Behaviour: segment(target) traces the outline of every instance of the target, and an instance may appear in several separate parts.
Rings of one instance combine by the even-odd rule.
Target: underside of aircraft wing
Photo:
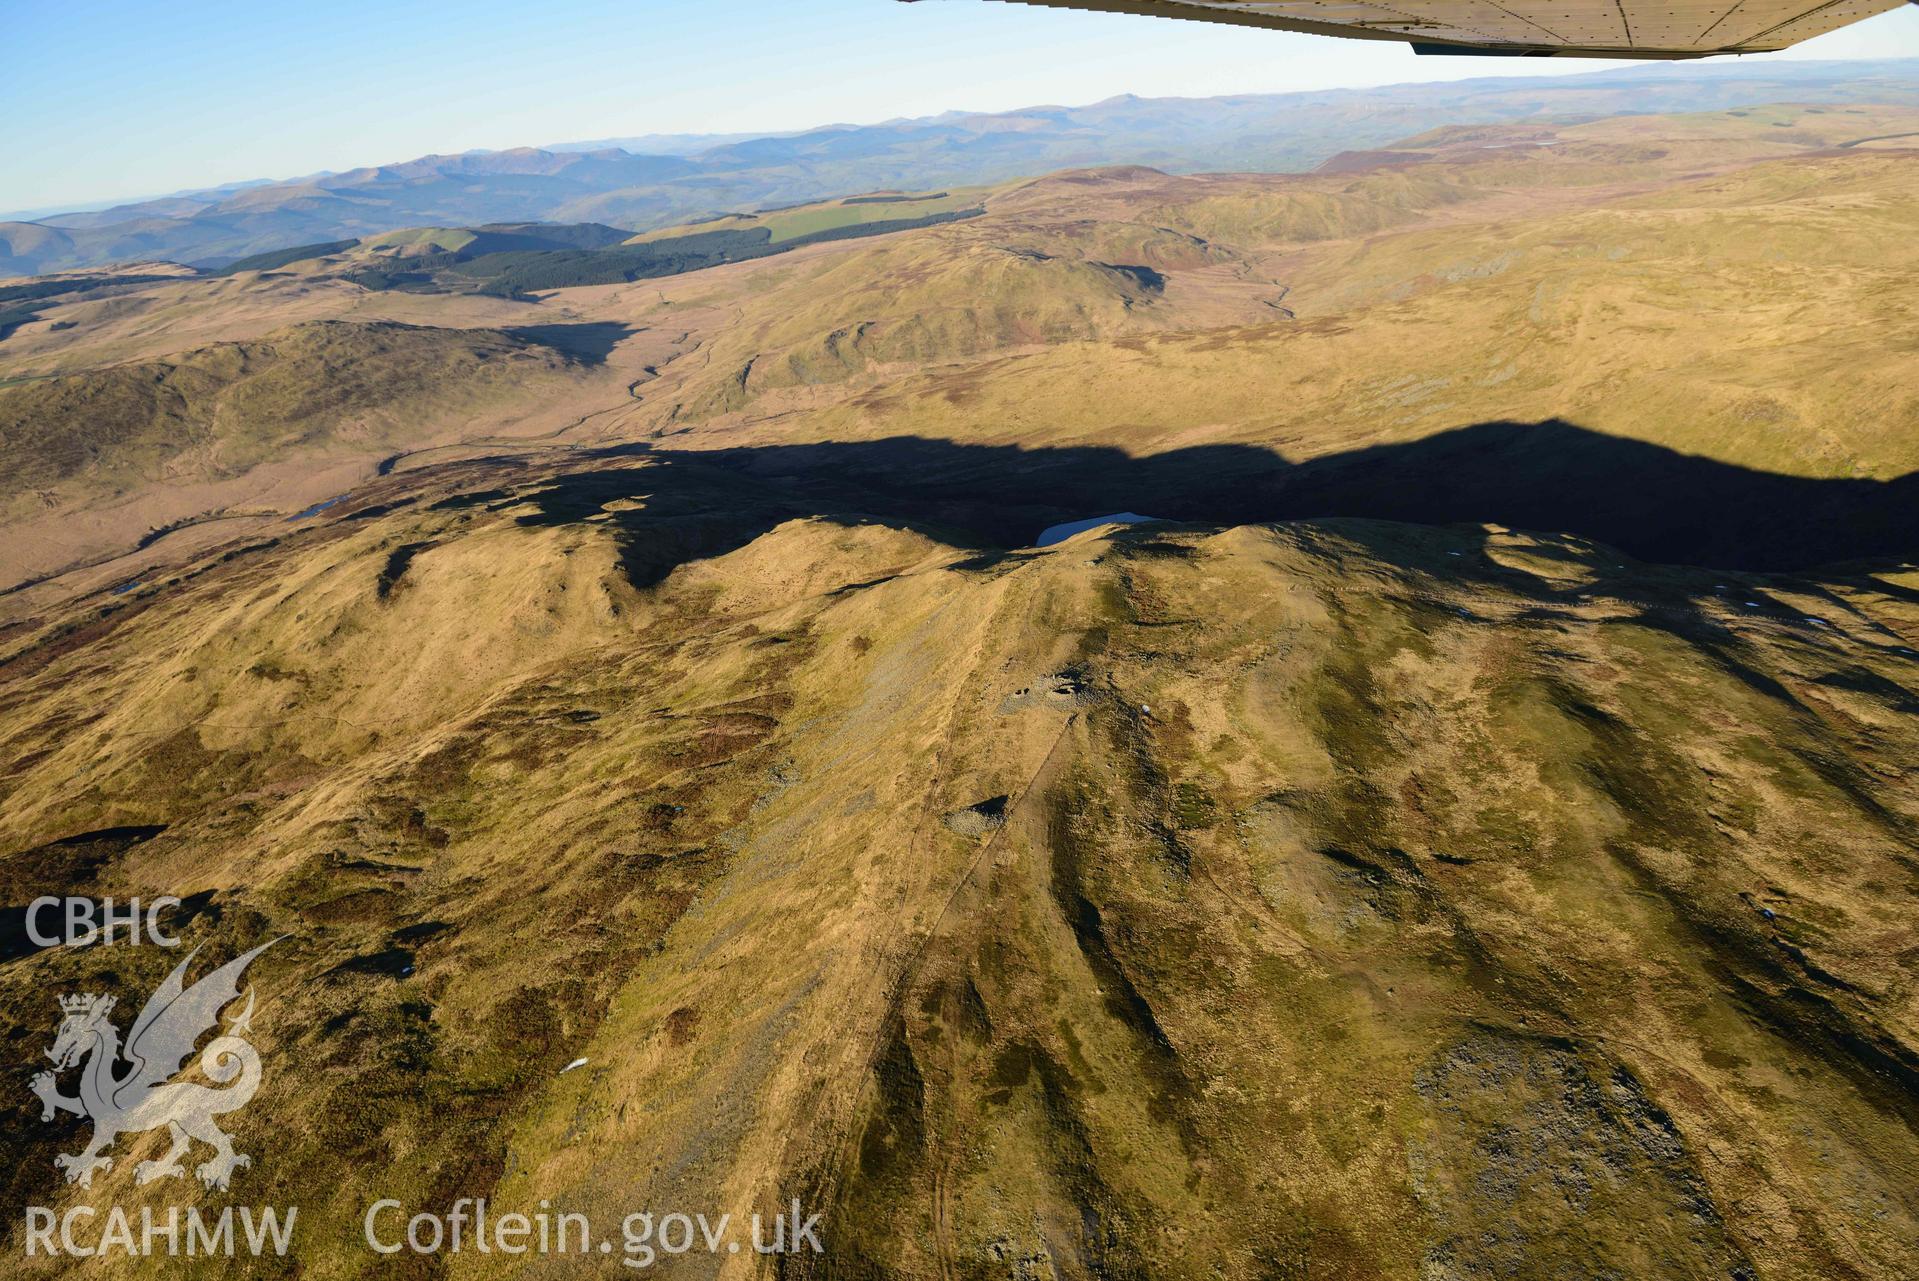
[[[1014,0],[1049,7],[1167,17],[1316,34],[1411,43],[1419,53],[1667,59],[1775,51],[1900,6],[1908,0]]]

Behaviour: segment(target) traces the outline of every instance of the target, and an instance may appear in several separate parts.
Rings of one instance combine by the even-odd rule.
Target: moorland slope
[[[823,1216],[827,1254],[785,1261],[783,1276],[1882,1279],[1919,1258],[1919,799],[1919,388],[1913,384],[1919,167],[1909,106],[1778,104],[1716,113],[1451,126],[1333,157],[1311,174],[1177,176],[1139,167],[1074,170],[993,188],[980,216],[647,279],[505,294],[368,287],[368,254],[449,253],[446,227],[236,273],[100,283],[45,295],[0,346],[0,473],[24,478],[5,521],[0,616],[0,1036],[28,1063],[52,1037],[52,991],[101,990],[133,1008],[178,958],[152,950],[33,950],[20,915],[39,893],[184,898],[172,924],[213,959],[286,936],[251,972],[268,1083],[233,1129],[253,1161],[231,1195],[300,1207],[300,1248],[255,1275],[373,1276],[359,1233],[369,1201],[579,1209],[610,1225],[637,1206],[740,1216],[800,1201]],[[59,1180],[73,1137],[19,1090],[0,1100],[10,1205],[165,1207],[178,1189],[135,1183],[136,1143],[86,1189]],[[403,1263],[428,1276],[578,1276],[575,1259],[468,1255]],[[1043,527],[1120,511],[1163,519],[1034,546]],[[88,1275],[206,1275],[205,1264],[104,1258]],[[666,1274],[752,1276],[754,1260],[692,1256]]]

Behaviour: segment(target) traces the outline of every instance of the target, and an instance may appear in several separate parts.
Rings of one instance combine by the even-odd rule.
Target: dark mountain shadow
[[[542,480],[530,524],[581,520],[614,499],[648,495],[644,509],[613,513],[628,539],[635,582],[656,582],[684,559],[719,554],[788,519],[808,515],[916,526],[958,547],[1000,551],[1027,546],[1046,525],[1112,512],[1135,511],[1175,520],[1231,524],[1332,517],[1360,517],[1427,524],[1488,523],[1589,537],[1643,560],[1761,571],[1792,571],[1835,562],[1908,557],[1919,550],[1919,472],[1894,481],[1809,479],[1756,471],[1551,421],[1478,424],[1414,442],[1377,446],[1295,464],[1263,446],[1209,445],[1135,458],[1115,448],[987,446],[913,437],[713,451],[648,451],[669,469],[580,469]],[[631,446],[592,457],[638,452]]]
[[[591,365],[602,365],[616,345],[639,330],[632,326],[618,322],[581,322],[511,327],[504,330],[511,337],[555,349]]]
[[[1845,560],[1907,556],[1919,550],[1919,473],[1893,481],[1809,479],[1756,471],[1549,421],[1479,424],[1413,442],[1376,446],[1295,464],[1263,446],[1211,445],[1136,458],[1105,447],[1038,448],[977,446],[917,438],[761,448],[688,456],[763,479],[860,496],[868,507],[907,505],[919,519],[959,526],[987,545],[1024,546],[1044,524],[1127,509],[1175,519],[1230,524],[1346,515],[1433,524],[1488,522],[1592,538],[1645,560],[1758,570],[1789,570]]]

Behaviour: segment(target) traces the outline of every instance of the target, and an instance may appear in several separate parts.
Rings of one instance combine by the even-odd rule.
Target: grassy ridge
[[[784,225],[784,239],[769,225],[742,227],[730,222],[724,227],[659,238],[628,240],[613,246],[577,248],[509,247],[513,238],[480,229],[458,249],[429,248],[427,252],[390,258],[346,272],[344,277],[371,290],[468,290],[510,297],[554,289],[620,283],[679,275],[715,266],[770,256],[812,243],[866,237],[936,225],[979,215],[982,210],[971,208],[886,218],[872,217],[846,221]]]
[[[31,509],[35,496],[111,494],[164,477],[205,479],[234,474],[297,449],[321,448],[342,428],[356,440],[378,439],[390,428],[464,405],[476,409],[490,398],[518,396],[564,373],[570,361],[558,351],[496,331],[445,329],[397,324],[324,321],[294,326],[246,343],[219,344],[170,358],[0,386],[0,510]]]
[[[65,300],[66,296],[111,286],[144,284],[173,280],[171,276],[128,274],[124,275],[86,275],[31,281],[15,285],[0,286],[0,341],[4,341],[18,327],[39,318],[40,305],[57,298]]]
[[[358,246],[361,242],[357,238],[298,246],[241,258],[227,265],[217,274],[232,275],[246,271],[269,271],[300,261],[344,253]]]

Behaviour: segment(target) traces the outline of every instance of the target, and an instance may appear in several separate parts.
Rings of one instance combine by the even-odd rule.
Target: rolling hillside
[[[1472,520],[1581,532],[1647,556],[1759,567],[1817,563],[1895,546],[1909,526],[1901,480],[1918,468],[1910,360],[1915,183],[1911,152],[1845,144],[1915,128],[1911,108],[1795,107],[1569,124],[1450,127],[1330,161],[1313,175],[1176,177],[1145,169],[1079,171],[1007,186],[985,196],[984,216],[862,239],[772,243],[765,225],[579,251],[486,254],[441,269],[452,294],[397,288],[413,265],[447,258],[446,233],[413,233],[271,271],[57,293],[0,345],[0,401],[29,422],[78,378],[113,385],[125,370],[323,320],[523,333],[574,363],[573,392],[558,399],[511,395],[461,428],[457,414],[395,415],[324,438],[337,466],[300,488],[297,465],[253,481],[229,468],[217,493],[120,483],[106,464],[62,481],[10,548],[13,581],[116,556],[157,528],[250,509],[249,487],[289,512],[328,498],[398,455],[556,432],[571,445],[659,439],[695,449],[909,439],[986,458],[1037,448],[1187,457],[1142,491],[1099,453],[1060,453],[1063,491],[1104,510],[1233,520],[1330,513]],[[674,254],[674,245],[759,235],[747,260],[671,276],[585,275],[604,256]],[[1687,503],[1631,480],[1638,446],[1698,460],[1708,501]],[[480,263],[615,283],[478,298]],[[1062,497],[1028,507],[1020,484],[995,529],[1074,516]],[[1776,503],[1750,506],[1743,474],[1786,478]],[[147,432],[137,421],[89,420],[85,435]],[[807,219],[889,206],[836,204],[790,211]],[[1438,466],[1461,480],[1437,492],[1420,479]],[[950,464],[912,464],[933,492]]]
[[[251,974],[266,1000],[252,1032],[278,1073],[235,1132],[255,1161],[244,1194],[301,1206],[301,1270],[351,1273],[365,1204],[487,1196],[498,1214],[552,1201],[611,1223],[634,1205],[695,1204],[741,1214],[799,1197],[829,1225],[817,1271],[931,1277],[1018,1261],[1071,1276],[1252,1277],[1274,1257],[1309,1276],[1552,1275],[1600,1258],[1625,1275],[1881,1278],[1917,1251],[1913,965],[1914,575],[1736,575],[1648,566],[1569,537],[1356,521],[1103,530],[1040,552],[978,547],[823,465],[840,502],[678,454],[454,464],[374,483],[336,510],[10,632],[0,659],[7,901],[54,880],[96,894],[186,896],[193,939],[219,957],[288,934]],[[163,1195],[118,1176],[67,1189],[50,1161],[66,1139],[23,1090],[6,1097],[8,1196],[57,1207]],[[49,1026],[43,993],[100,978],[57,949],[0,966],[7,1037],[37,1043]],[[174,958],[132,948],[109,988],[143,993]],[[89,1275],[154,1275],[108,1257]]]
[[[970,192],[953,182],[661,228],[392,224],[233,273],[87,275],[27,296],[0,357],[0,1036],[33,1062],[53,1033],[52,991],[95,990],[134,1007],[179,958],[153,949],[35,950],[19,924],[36,894],[179,896],[174,928],[218,959],[284,936],[250,971],[266,1085],[232,1130],[253,1161],[225,1196],[301,1207],[298,1247],[266,1260],[33,1259],[25,1276],[569,1277],[595,1266],[561,1257],[373,1258],[360,1235],[369,1202],[586,1212],[610,1243],[635,1207],[745,1216],[800,1202],[825,1223],[825,1252],[783,1260],[781,1277],[1882,1280],[1919,1250],[1919,147],[1919,106],[1899,100],[1697,102],[1747,83],[1715,70],[1667,85],[1685,111],[1428,121],[1329,149],[1300,173],[1172,173],[1140,165],[1071,167]],[[61,1177],[75,1131],[20,1088],[0,1096],[14,1204],[163,1211],[174,1191],[136,1178],[162,1141],[130,1138],[88,1188]],[[661,254],[692,236],[748,237],[772,251],[653,275],[486,293],[445,278],[493,257],[548,267]],[[661,1275],[758,1277],[773,1265],[693,1254]],[[976,216],[895,228],[902,211]]]

